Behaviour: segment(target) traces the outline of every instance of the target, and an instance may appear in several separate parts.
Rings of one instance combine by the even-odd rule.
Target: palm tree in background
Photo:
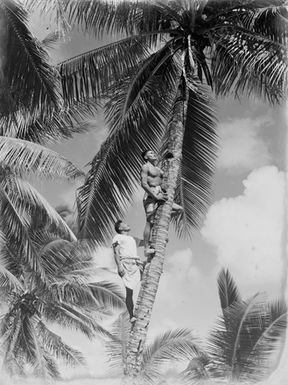
[[[33,167],[28,171],[20,163],[18,169],[1,166],[1,183],[0,187],[1,201],[0,209],[1,215],[0,238],[0,290],[2,310],[0,325],[1,354],[4,367],[10,374],[25,375],[28,366],[34,375],[47,378],[59,376],[57,360],[61,360],[70,365],[83,364],[84,359],[81,353],[64,343],[58,335],[51,331],[49,325],[53,323],[80,331],[90,338],[100,334],[111,336],[101,325],[101,318],[110,314],[112,309],[123,307],[123,301],[115,286],[102,282],[94,282],[96,275],[93,269],[93,247],[84,242],[80,243],[61,217],[36,190],[23,178],[23,174],[33,173]]]
[[[192,330],[184,329],[177,329],[167,331],[156,337],[144,348],[143,359],[140,372],[138,378],[139,383],[150,385],[154,385],[162,383],[160,380],[166,377],[168,365],[174,371],[176,382],[180,379],[179,374],[173,365],[178,362],[185,362],[199,359],[200,357],[204,357],[205,353],[200,341],[194,334]],[[106,345],[106,351],[109,358],[108,362],[111,369],[111,373],[117,375],[123,375],[123,369],[125,366],[127,351],[126,353],[130,331],[130,321],[126,313],[121,315],[112,326],[111,335],[118,338],[111,338]]]
[[[257,294],[246,300],[242,299],[234,280],[228,270],[222,269],[218,277],[218,289],[222,313],[215,326],[210,333],[206,345],[205,354],[198,358],[192,360],[181,376],[187,383],[201,383],[203,379],[210,380],[225,379],[230,382],[242,382],[255,383],[267,378],[274,370],[279,351],[287,326],[287,307],[284,301],[268,302],[264,295]]]
[[[158,211],[153,237],[155,256],[147,267],[137,306],[136,321],[132,328],[127,353],[126,373],[134,377],[140,371],[144,345],[156,293],[163,266],[172,203],[174,199],[184,207],[184,214],[174,222],[180,235],[199,225],[208,206],[216,151],[216,122],[214,104],[210,93],[211,88],[216,96],[236,95],[256,95],[273,104],[282,101],[285,93],[287,68],[286,51],[287,12],[283,1],[217,1],[213,0],[203,1],[137,2],[106,3],[99,1],[85,0],[80,2],[66,1],[70,24],[77,22],[87,32],[99,37],[103,33],[117,33],[125,37],[119,41],[62,63],[59,68],[64,92],[70,99],[83,100],[92,95],[102,93],[109,100],[105,107],[110,134],[91,163],[89,172],[78,198],[80,233],[81,238],[94,238],[103,243],[111,232],[111,224],[126,208],[139,181],[139,172],[141,165],[141,151],[148,147],[162,152],[166,170],[167,201]]]
[[[215,325],[208,335],[206,343],[195,337],[193,331],[185,329],[169,330],[152,340],[145,348],[138,380],[150,385],[165,384],[165,378],[170,384],[173,375],[175,383],[191,384],[244,382],[251,384],[267,378],[272,371],[275,357],[287,326],[287,307],[283,301],[268,302],[263,294],[257,294],[246,300],[241,299],[236,283],[228,270],[222,269],[218,276],[218,291],[222,313],[218,318]],[[118,318],[111,333],[119,338],[108,341],[106,346],[111,369],[116,369],[118,374],[125,365],[126,352],[130,329],[128,316],[123,316]],[[180,373],[172,363],[177,362],[189,362],[187,368]]]
[[[1,214],[0,235],[1,254],[0,273],[0,288],[2,311],[0,323],[1,354],[4,368],[12,374],[25,374],[27,370],[41,377],[59,377],[59,371],[57,363],[58,359],[73,365],[83,363],[84,359],[80,353],[63,342],[60,337],[49,329],[51,323],[79,330],[91,338],[97,334],[110,335],[98,322],[114,307],[121,307],[123,302],[114,286],[103,282],[94,283],[90,276],[92,264],[91,248],[86,244],[78,243],[74,234],[58,214],[27,180],[27,178],[58,179],[74,180],[83,176],[83,172],[69,161],[55,152],[41,145],[48,142],[71,137],[73,133],[83,131],[82,120],[97,110],[97,102],[92,100],[64,105],[60,92],[60,79],[55,68],[50,64],[44,47],[47,41],[42,44],[33,37],[27,27],[27,13],[21,5],[11,0],[0,0],[1,53],[0,70],[1,97],[0,119],[1,123],[0,150],[0,210]]]

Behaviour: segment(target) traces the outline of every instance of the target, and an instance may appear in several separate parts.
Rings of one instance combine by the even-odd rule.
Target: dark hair
[[[124,220],[119,220],[121,219],[117,220],[114,226],[116,232],[120,234],[119,228],[121,224],[123,221]]]
[[[148,149],[144,150],[141,154],[142,158],[146,161],[145,156],[146,158],[146,154],[151,150]]]

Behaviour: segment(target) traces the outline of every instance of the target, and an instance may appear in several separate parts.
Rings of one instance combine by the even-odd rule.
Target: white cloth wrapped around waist
[[[129,257],[125,256],[121,256],[120,254],[120,261],[124,271],[124,276],[122,277],[124,285],[129,288],[133,290],[138,284],[140,281],[140,272],[139,267],[137,262],[140,262],[140,257],[134,258]]]

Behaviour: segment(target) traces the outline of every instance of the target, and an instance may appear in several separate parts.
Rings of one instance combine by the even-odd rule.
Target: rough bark
[[[153,308],[163,267],[172,207],[175,191],[181,160],[184,131],[185,101],[182,95],[182,91],[179,90],[172,117],[168,129],[170,133],[169,143],[173,158],[167,160],[167,183],[166,181],[168,200],[158,208],[153,229],[153,247],[155,250],[155,254],[150,263],[147,264],[143,276],[142,284],[137,303],[135,312],[136,320],[131,329],[127,350],[126,365],[124,371],[126,376],[131,379],[135,378],[135,383],[139,383],[140,378],[137,378],[141,372],[143,351]]]

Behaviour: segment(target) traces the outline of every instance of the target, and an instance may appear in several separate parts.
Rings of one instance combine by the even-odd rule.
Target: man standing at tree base
[[[123,282],[126,289],[126,304],[129,314],[131,323],[135,321],[134,312],[133,293],[138,286],[140,282],[141,278],[140,269],[141,264],[140,259],[137,255],[137,245],[136,241],[133,237],[129,235],[130,229],[129,225],[122,220],[118,220],[115,224],[115,230],[117,234],[113,237],[112,243],[114,254],[115,261],[118,269],[118,273],[122,279]]]

